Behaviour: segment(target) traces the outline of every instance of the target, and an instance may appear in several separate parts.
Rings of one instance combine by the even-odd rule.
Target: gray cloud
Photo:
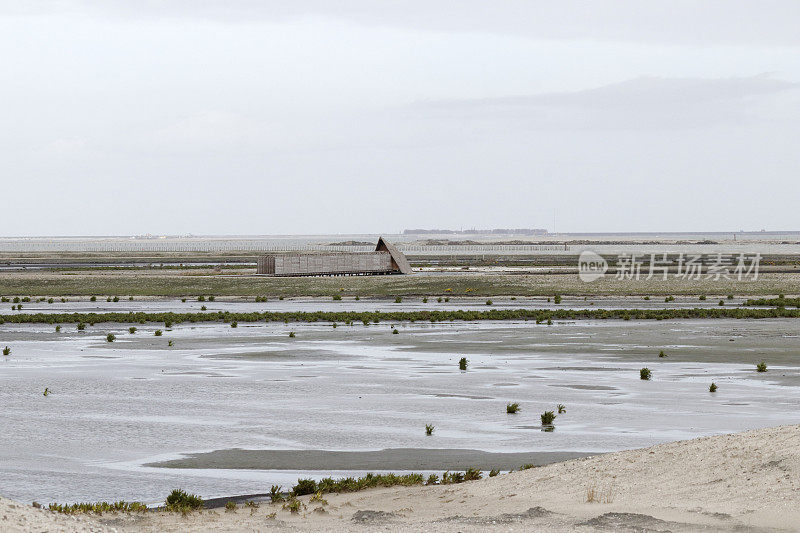
[[[700,43],[800,45],[800,4],[794,0],[612,0],[591,3],[581,0],[501,0],[494,2],[479,0],[461,0],[457,2],[421,0],[349,0],[334,2],[327,0],[286,1],[282,0],[141,0],[133,2],[126,0],[27,0],[2,4],[0,12],[20,14],[65,13],[78,15],[128,18],[189,19],[251,23],[255,21],[283,21],[317,17],[341,19],[371,27],[380,26],[447,32],[485,32],[522,35],[534,39],[589,39],[660,43]]]
[[[444,100],[418,103],[409,107],[421,113],[444,118],[464,118],[503,117],[513,122],[523,123],[526,127],[546,129],[615,128],[651,129],[661,128],[707,127],[722,123],[733,124],[761,119],[760,115],[770,114],[763,106],[764,102],[781,105],[772,97],[791,90],[797,95],[800,84],[771,78],[765,74],[757,76],[716,79],[641,77],[592,89],[525,96],[515,96],[492,98]],[[790,107],[784,114],[783,119],[798,119],[796,108]]]
[[[4,189],[3,234],[265,233],[398,231],[408,226],[551,226],[553,209],[558,210],[559,229],[578,231],[797,228],[796,198],[800,196],[800,156],[796,144],[800,101],[795,2],[682,1],[660,2],[477,2],[401,2],[87,1],[0,3],[0,113],[7,127],[0,129],[0,165]]]

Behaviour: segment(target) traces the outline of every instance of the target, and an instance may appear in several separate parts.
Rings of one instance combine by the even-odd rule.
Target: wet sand
[[[484,470],[513,470],[527,464],[539,466],[555,462],[584,457],[593,454],[578,452],[544,452],[496,453],[465,449],[442,449],[395,448],[373,451],[280,450],[253,450],[235,449],[219,450],[211,452],[190,454],[185,458],[145,464],[150,467],[211,469],[238,469],[316,471],[350,471],[354,470],[399,471],[465,470],[469,468]]]

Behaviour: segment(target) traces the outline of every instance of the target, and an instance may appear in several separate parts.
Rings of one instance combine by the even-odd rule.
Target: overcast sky
[[[414,227],[542,227],[558,231],[800,230],[800,3],[796,0],[551,1],[209,0],[0,0],[0,174],[2,181],[2,235],[379,233]]]

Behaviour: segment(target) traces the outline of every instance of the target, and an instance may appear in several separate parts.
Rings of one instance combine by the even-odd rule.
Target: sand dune
[[[92,519],[67,519],[25,506],[25,517],[42,527],[20,528],[21,507],[11,510],[11,530],[90,531],[93,524],[123,531],[298,531],[472,531],[476,530],[599,531],[668,531],[800,530],[800,426],[784,426],[730,435],[714,436],[569,461],[457,485],[378,489],[353,494],[325,495],[328,504],[313,503],[303,496],[304,510],[295,516],[275,505],[262,503],[258,509],[220,510],[195,513],[185,517],[160,512],[137,516],[109,515]],[[0,516],[6,514],[9,503],[5,499]],[[596,501],[586,502],[590,494]]]

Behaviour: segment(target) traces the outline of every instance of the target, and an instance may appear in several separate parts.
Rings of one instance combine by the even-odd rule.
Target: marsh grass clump
[[[334,492],[342,493],[347,492],[354,492],[366,489],[380,487],[405,486],[422,485],[425,481],[424,475],[415,473],[400,475],[390,473],[386,474],[375,474],[369,473],[362,477],[358,478],[347,477],[336,480],[329,478],[323,478],[317,485],[315,492],[329,493]]]
[[[399,331],[395,328],[392,329],[392,334],[399,334]]]
[[[549,426],[553,425],[553,422],[556,417],[553,411],[545,411],[540,415],[542,426]]]
[[[91,302],[96,302],[97,298],[96,296],[91,296],[90,299]]]
[[[131,326],[128,330],[130,334],[135,334],[138,328]]]
[[[279,485],[272,485],[270,489],[269,495],[272,503],[276,503],[283,502],[285,499],[282,493],[282,487]]]
[[[85,330],[86,326],[86,324],[82,322],[81,322],[77,324],[77,330],[81,331]]]
[[[725,304],[724,300],[719,300],[719,301],[718,305],[720,306],[724,306]]]
[[[2,351],[2,353],[5,357],[6,356],[10,355],[11,351],[11,349],[9,346],[5,346]]]
[[[173,340],[169,340],[168,343],[168,347],[172,347],[174,343],[174,341]]]
[[[112,300],[114,302],[119,302],[119,300],[120,300],[118,296],[114,296]]]
[[[713,381],[709,387],[709,392],[713,393],[717,391],[718,387],[717,386]]]
[[[395,298],[394,303],[401,303],[402,301],[402,297],[398,296],[396,297]]]
[[[202,296],[198,296],[197,301],[200,302],[205,302],[206,300],[205,296],[201,295]]]
[[[233,320],[230,324],[230,327],[233,328],[237,328],[238,326],[238,322],[234,321]]]
[[[608,504],[613,503],[614,498],[613,489],[610,485],[604,489],[599,488],[594,482],[587,487],[586,496],[586,503],[604,503]]]
[[[492,300],[488,299],[487,299],[485,303],[485,305],[489,306],[493,305],[493,304]]]
[[[640,379],[643,380],[650,380],[652,374],[651,370],[646,367],[640,369]]]
[[[435,429],[435,426],[431,424],[426,424],[425,429],[425,431],[427,436],[431,436],[433,433]]]
[[[328,501],[321,496],[323,495],[322,491],[318,491],[310,498],[309,502],[314,503],[318,503],[323,506],[328,505]]]
[[[188,511],[200,509],[204,506],[203,501],[199,496],[187,493],[187,492],[181,489],[174,489],[167,497],[165,501],[165,506],[167,511],[178,512],[184,513]]]
[[[209,295],[208,297],[208,301],[211,302],[215,301],[215,296],[213,295]]]
[[[110,296],[106,298],[107,303],[108,302],[111,302],[112,300]]]
[[[546,324],[549,325],[553,325],[553,322],[551,318],[548,318]]]
[[[442,297],[437,297],[437,303],[442,303],[443,299]]]
[[[459,369],[462,371],[467,371],[468,361],[465,356],[459,359]]]
[[[558,294],[553,297],[554,304],[560,304],[562,300],[562,297]]]
[[[479,469],[473,468],[468,468],[464,473],[464,481],[470,481],[479,480],[483,478],[482,473]]]
[[[165,329],[169,329],[172,328],[173,325],[172,321],[168,320],[165,320],[164,325],[165,325]]]
[[[282,508],[289,511],[293,514],[299,514],[302,505],[300,501],[292,497],[287,501],[283,504]]]
[[[767,365],[766,363],[762,361],[762,362],[757,364],[756,367],[757,372],[767,372]]]
[[[296,336],[294,332],[290,332],[289,335],[290,338],[295,338]]]
[[[566,412],[566,408],[564,404],[558,404],[557,407],[557,412],[560,414],[562,414]]]
[[[55,328],[55,332],[58,333],[61,331],[61,327],[62,326],[58,325]]]
[[[425,485],[434,485],[439,483],[439,476],[436,474],[430,474],[428,478],[425,483]]]
[[[113,343],[116,338],[114,334],[109,333],[106,337],[107,342],[111,343],[112,341]]]
[[[727,295],[727,299],[730,300],[734,299],[734,296],[732,294],[728,294],[730,295]]]
[[[334,295],[331,300],[338,301],[342,300],[342,297],[339,295]]]
[[[43,396],[47,397],[50,393],[51,391],[46,387],[43,392]]]
[[[163,333],[162,330],[158,329],[154,331],[154,336],[162,336]]]
[[[675,301],[675,297],[673,296],[667,296],[665,299],[665,301],[666,303]]]
[[[201,311],[206,311],[207,309],[208,308],[204,305],[202,306],[201,307]]]
[[[700,295],[699,298],[700,301],[705,301],[707,299],[706,296],[707,295]]]
[[[50,511],[68,515],[81,514],[93,514],[102,515],[103,513],[110,512],[138,513],[147,511],[148,509],[146,505],[140,502],[132,502],[118,501],[116,502],[105,502],[85,503],[63,504],[52,503],[47,507]]]
[[[317,482],[310,478],[300,478],[297,483],[292,489],[291,494],[294,496],[300,496],[310,494],[317,492]]]
[[[49,305],[50,304],[54,303],[54,299],[53,298],[49,298],[47,301]]]
[[[233,501],[230,501],[226,502],[225,507],[226,512],[236,511],[238,508],[237,504]]]
[[[488,475],[490,477],[495,477],[501,472],[497,469],[491,469]]]
[[[422,302],[423,303],[428,303],[428,297],[423,297]]]
[[[668,357],[666,353],[662,350],[661,350],[658,355],[659,358],[663,358]]]
[[[520,406],[519,403],[514,402],[516,403],[511,403],[507,404],[506,408],[507,410],[507,414],[515,414],[520,410]]]
[[[443,485],[464,483],[464,473],[460,472],[452,472],[446,471],[442,476],[441,484]]]

